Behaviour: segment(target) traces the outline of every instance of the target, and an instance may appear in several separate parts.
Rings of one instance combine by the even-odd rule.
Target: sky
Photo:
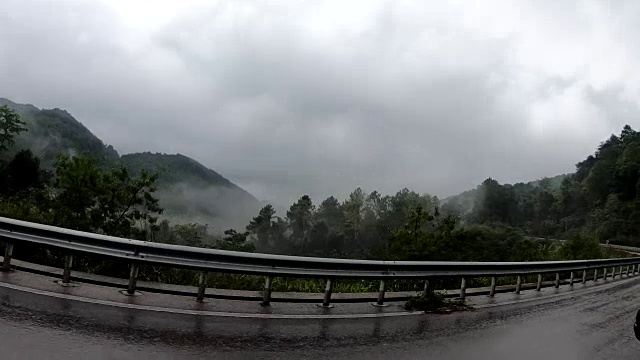
[[[594,151],[598,144],[627,124],[638,129],[640,90],[640,2],[636,1],[303,1],[183,0],[179,1],[99,0],[4,0],[0,13],[0,97],[45,108],[65,108],[106,143],[114,146],[120,153],[147,151],[189,155],[262,199],[286,206],[307,193],[317,202],[332,194],[342,199],[357,187],[386,194],[405,188],[444,197],[475,187],[489,176],[503,183],[526,181],[573,171],[576,164]]]

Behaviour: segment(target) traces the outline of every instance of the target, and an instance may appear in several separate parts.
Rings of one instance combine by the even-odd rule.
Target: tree
[[[255,247],[252,243],[248,243],[246,240],[248,233],[247,232],[239,233],[236,230],[230,229],[223,232],[226,236],[222,239],[217,242],[215,247],[218,249],[225,250],[247,252],[255,252]]]
[[[365,194],[361,188],[357,188],[350,194],[348,199],[344,203],[342,207],[344,214],[345,221],[344,223],[346,245],[350,251],[361,250],[362,248],[360,238],[361,224],[365,199]]]
[[[157,198],[153,197],[157,175],[151,175],[143,171],[138,178],[131,178],[125,168],[121,166],[108,170],[100,169],[93,159],[86,157],[76,157],[72,158],[61,156],[55,166],[56,170],[55,188],[53,202],[54,221],[57,225],[85,231],[99,232],[116,236],[145,238],[150,229],[157,222],[157,215],[163,213]]]
[[[19,134],[27,130],[26,125],[20,118],[20,116],[6,105],[0,107],[0,151],[6,151],[9,147],[14,145],[14,137]]]
[[[306,244],[309,238],[309,233],[311,229],[312,219],[314,208],[311,198],[307,195],[303,195],[298,201],[291,206],[286,215],[291,233],[290,238],[293,247],[298,250],[295,252],[299,254],[304,254]]]
[[[259,212],[258,216],[254,217],[247,226],[246,229],[249,233],[256,244],[257,249],[262,252],[266,252],[273,247],[272,239],[270,239],[272,224],[272,220],[276,212],[271,204],[266,204]]]
[[[188,246],[197,247],[201,247],[204,245],[204,241],[207,237],[207,233],[208,227],[205,225],[194,223],[187,224],[177,224],[173,226],[172,231],[172,239],[171,243]]]
[[[0,169],[0,194],[13,196],[14,195],[31,190],[38,190],[43,188],[48,182],[52,176],[51,172],[40,170],[40,160],[29,150],[24,150],[17,153],[12,160]]]

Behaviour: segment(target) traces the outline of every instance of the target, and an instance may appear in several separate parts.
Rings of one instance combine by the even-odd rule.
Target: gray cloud
[[[347,5],[336,3],[223,1],[180,9],[165,20],[151,23],[126,7],[80,1],[57,6],[43,2],[10,0],[0,18],[0,96],[42,107],[64,107],[119,152],[145,151],[178,152],[191,156],[262,198],[286,205],[307,192],[317,201],[331,194],[344,197],[357,186],[387,193],[406,187],[442,196],[468,189],[490,176],[504,182],[529,180],[571,171],[602,140],[638,116],[636,65],[640,57],[637,42],[638,5],[631,1],[610,6],[603,2],[588,1],[570,5],[553,2],[532,2],[519,5],[485,4],[479,8],[463,3],[382,2]]]

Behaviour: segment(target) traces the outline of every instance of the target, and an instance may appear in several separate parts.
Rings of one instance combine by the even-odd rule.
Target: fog
[[[202,187],[187,183],[180,183],[166,187],[161,187],[155,195],[160,199],[160,206],[165,209],[161,217],[169,220],[173,223],[196,223],[208,225],[209,233],[216,235],[220,235],[226,230],[231,228],[243,230],[253,216],[257,215],[262,205],[240,194],[238,190],[216,186]]]

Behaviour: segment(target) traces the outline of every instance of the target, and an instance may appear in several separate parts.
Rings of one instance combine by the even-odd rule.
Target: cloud
[[[344,197],[357,186],[387,193],[406,187],[442,196],[469,189],[490,176],[505,182],[529,180],[571,171],[604,138],[638,116],[638,75],[634,68],[640,58],[638,42],[638,3],[587,1],[572,3],[541,1],[515,3],[458,1],[431,3],[405,1],[327,2],[194,1],[182,7],[163,1],[151,6],[141,0],[130,2],[67,2],[61,7],[43,2],[10,0],[0,21],[0,95],[39,106],[65,108],[120,152],[143,151],[179,152],[193,157],[264,199],[287,205],[306,192],[318,202],[329,194]]]

